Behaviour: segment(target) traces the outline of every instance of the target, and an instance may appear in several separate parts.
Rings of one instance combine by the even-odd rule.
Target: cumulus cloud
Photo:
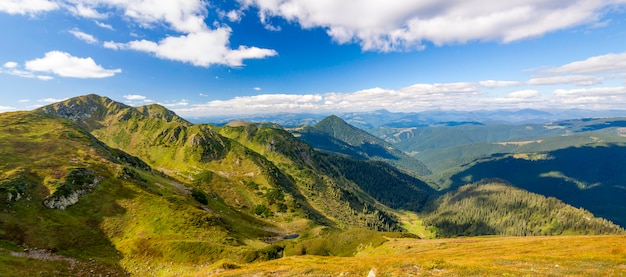
[[[75,15],[78,16],[86,18],[97,19],[102,19],[107,18],[107,15],[99,12],[93,7],[91,7],[79,2],[74,6],[67,6],[68,10]]]
[[[36,100],[41,103],[53,103],[60,102],[65,100],[67,99],[50,98],[44,98]]]
[[[124,95],[123,98],[130,101],[144,100],[148,98],[147,97],[142,95],[135,95],[131,94],[129,95]]]
[[[98,39],[97,39],[92,35],[85,33],[77,29],[74,29],[69,31],[73,36],[90,44],[94,44],[98,43]]]
[[[386,109],[394,111],[412,111],[436,108],[449,109],[458,108],[458,103],[468,103],[467,107],[471,107],[470,103],[477,102],[481,96],[477,89],[479,85],[472,83],[449,83],[447,84],[417,84],[399,89],[374,88],[348,93],[338,93],[334,92],[321,94],[264,94],[252,96],[237,97],[227,100],[215,100],[202,104],[190,105],[186,108],[174,109],[178,113],[185,116],[194,116],[228,114],[239,113],[243,114],[260,113],[293,112],[325,112],[348,111],[363,111],[377,109]]]
[[[514,99],[523,99],[534,98],[540,95],[539,91],[535,90],[522,90],[518,91],[512,92],[507,95],[507,98]]]
[[[582,74],[596,74],[601,73],[622,72],[626,72],[626,51],[625,53],[613,54],[614,53],[591,57],[585,60],[577,61],[555,68],[547,70],[547,72],[552,73]]]
[[[486,80],[484,81],[480,81],[479,84],[480,86],[488,88],[495,88],[506,87],[519,86],[523,84],[522,82],[514,81],[506,81],[490,80]]]
[[[139,40],[123,43],[106,42],[103,46],[113,49],[128,49],[151,53],[158,57],[171,60],[189,63],[196,66],[207,67],[214,64],[219,64],[236,67],[243,65],[243,59],[262,58],[277,55],[277,52],[273,50],[242,46],[234,50],[229,48],[229,40],[231,29],[227,27],[222,27],[214,30],[206,30],[202,32],[188,34],[176,37],[168,37],[158,42],[146,40]]]
[[[55,2],[57,1],[41,0],[4,0],[0,2],[0,12],[5,12],[11,14],[22,14],[20,15],[29,14],[33,14],[43,12],[47,12],[61,8],[60,5]]]
[[[239,22],[243,16],[244,14],[242,10],[232,10],[227,12],[225,11],[219,11],[218,13],[221,18],[227,18],[229,21],[234,22]]]
[[[53,78],[54,77],[43,75],[37,75],[30,71],[21,69],[20,68],[19,64],[16,62],[11,61],[4,63],[1,69],[0,67],[0,73],[2,73],[20,77],[25,78],[36,78],[45,81],[52,80]]]
[[[139,40],[127,42],[119,42],[109,41],[102,44],[105,48],[127,50],[135,50],[150,53],[160,58],[187,63],[197,66],[207,67],[216,64],[238,67],[243,65],[243,60],[250,59],[260,59],[277,55],[275,50],[243,45],[231,48],[229,43],[231,30],[228,26],[220,26],[216,23],[212,27],[204,23],[208,16],[210,4],[204,0],[129,0],[125,1],[115,0],[71,0],[61,1],[39,0],[6,0],[0,2],[0,11],[22,14],[48,11],[61,8],[66,9],[75,16],[92,19],[105,19],[112,14],[121,15],[126,19],[145,28],[165,27],[169,29],[169,34],[159,41]],[[222,12],[222,17],[234,22],[239,21],[243,15],[243,10],[233,10],[226,12]],[[89,43],[98,43],[96,38],[79,30],[71,30],[74,36]],[[113,30],[113,26],[96,21],[97,26]]]
[[[571,107],[587,109],[623,109],[623,103],[626,103],[626,87],[597,87],[593,88],[573,89],[556,89],[553,93],[557,100],[565,105]]]
[[[154,103],[154,101],[150,99],[146,96],[137,94],[127,94],[129,95],[125,95],[122,97],[126,100],[125,103],[132,106],[146,105],[147,104]]]
[[[116,74],[121,72],[121,69],[106,69],[96,63],[91,57],[83,58],[75,57],[67,53],[59,51],[49,51],[44,57],[28,61],[25,64],[25,68],[33,72],[41,72],[52,73],[63,77],[82,78],[104,78],[113,76]]]
[[[16,68],[18,65],[18,63],[10,61],[8,62],[7,62],[2,66],[9,69],[11,69]]]
[[[182,107],[188,106],[190,101],[183,99],[177,102],[169,103],[159,103],[162,105],[169,108]]]
[[[0,113],[12,111],[17,110],[17,108],[10,106],[4,106],[0,105]]]
[[[602,21],[602,17],[609,7],[624,4],[622,0],[583,0],[565,1],[557,0],[535,1],[499,1],[495,0],[437,1],[393,0],[386,1],[372,0],[320,0],[316,1],[302,0],[238,0],[245,7],[253,6],[259,9],[259,17],[262,23],[269,24],[271,17],[280,17],[292,22],[296,22],[304,28],[324,28],[331,37],[339,43],[359,43],[364,50],[389,51],[421,49],[426,41],[439,45],[461,43],[472,41],[498,41],[506,43],[527,38],[540,36],[550,32],[587,24],[592,25]]]
[[[108,29],[113,31],[115,30],[112,25],[97,21],[96,20],[96,25],[102,28]]]
[[[588,86],[602,83],[603,79],[598,77],[585,75],[565,75],[563,76],[534,77],[528,80],[526,84],[533,85],[547,85],[564,84],[568,84]]]
[[[208,14],[206,2],[201,0],[180,0],[176,1],[142,0],[119,1],[115,0],[94,0],[90,1],[80,1],[86,8],[113,7],[123,11],[126,18],[129,18],[147,28],[163,23],[181,35],[169,35],[159,41],[137,40],[124,43],[109,41],[102,45],[107,48],[122,50],[133,50],[150,53],[160,58],[191,64],[195,66],[208,67],[216,64],[237,67],[242,66],[245,59],[260,59],[277,55],[275,50],[244,46],[239,46],[235,49],[231,49],[229,44],[231,29],[225,25],[212,28],[206,25],[205,20]],[[238,21],[243,14],[236,10],[222,14],[232,21]]]

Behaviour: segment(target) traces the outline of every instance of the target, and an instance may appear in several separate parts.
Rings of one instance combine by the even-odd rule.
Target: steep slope
[[[323,154],[313,150],[309,145],[300,141],[288,132],[284,130],[255,124],[244,124],[238,123],[225,126],[220,129],[220,133],[227,137],[237,141],[270,160],[282,171],[289,175],[298,189],[315,207],[334,218],[353,222],[352,225],[384,230],[398,230],[396,219],[387,207],[419,210],[434,191],[421,181],[383,163],[362,161],[331,155]],[[359,218],[364,219],[366,226],[359,222]],[[368,177],[376,174],[377,179]]]
[[[274,226],[232,209],[216,196],[199,203],[198,192],[191,187],[154,172],[146,163],[121,151],[110,148],[69,120],[30,112],[0,113],[0,203],[3,209],[0,215],[0,264],[5,275],[38,275],[40,270],[55,275],[88,275],[90,271],[116,276],[131,273],[139,275],[153,275],[161,269],[178,270],[185,267],[189,262],[201,260],[211,262],[226,258],[242,262],[264,257],[268,245],[259,239],[278,235]]]
[[[319,122],[313,126],[306,126],[292,130],[297,137],[313,146],[314,148],[330,152],[343,154],[356,158],[378,160],[387,162],[399,168],[416,175],[427,175],[431,173],[426,166],[418,160],[393,147],[392,145],[382,140],[377,137],[349,124],[337,116],[329,116]]]
[[[485,178],[498,178],[506,180],[516,186],[538,194],[555,197],[576,207],[581,207],[599,216],[609,219],[622,226],[626,226],[626,202],[626,189],[623,181],[626,177],[626,144],[609,144],[597,143],[595,144],[552,151],[494,155],[468,165],[466,169],[452,176],[452,186],[457,186]]]
[[[444,237],[490,235],[528,236],[533,235],[591,234],[624,234],[624,229],[605,219],[595,218],[590,212],[570,206],[553,197],[548,198],[544,196],[528,192],[497,180],[486,180],[482,182],[463,186],[446,194],[430,204],[423,213],[425,224],[433,226],[439,230],[437,234]]]

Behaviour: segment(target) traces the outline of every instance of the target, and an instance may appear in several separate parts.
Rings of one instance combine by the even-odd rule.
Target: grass
[[[220,276],[365,276],[372,270],[379,276],[564,276],[624,276],[626,272],[626,236],[559,236],[557,237],[482,237],[424,240],[401,238],[391,239],[379,247],[366,249],[352,257],[293,256],[271,261],[238,266],[239,268],[220,272],[207,270],[195,272],[191,275],[202,276],[206,274],[216,274]]]

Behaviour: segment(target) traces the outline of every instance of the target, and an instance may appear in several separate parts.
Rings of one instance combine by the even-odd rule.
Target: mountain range
[[[623,165],[620,145],[593,146],[553,152],[489,155],[466,164],[457,164],[454,171],[433,171],[416,155],[411,155],[398,144],[364,131],[335,116],[326,117],[310,127],[286,128],[278,124],[234,121],[221,125],[193,124],[160,105],[133,107],[93,94],[66,100],[26,112],[0,113],[0,199],[3,209],[0,215],[0,262],[9,275],[88,275],[94,271],[109,275],[173,275],[233,269],[239,264],[274,259],[287,255],[354,255],[368,245],[379,245],[391,238],[420,238],[493,235],[624,234],[623,228],[605,219],[593,216],[599,214],[623,225],[623,205],[616,201],[598,207],[575,201],[591,190],[600,202],[607,192],[619,199],[619,169],[608,162]],[[581,133],[617,130],[621,125],[617,121],[586,121],[583,125],[570,122],[563,128],[579,128]],[[529,178],[513,178],[508,175],[493,175],[507,162],[520,160],[519,168],[528,167]],[[535,173],[542,179],[577,184],[556,194],[539,189]],[[559,166],[575,157],[588,157],[591,153],[605,153],[579,166],[593,168],[589,172]],[[433,181],[433,176],[448,176],[448,186]],[[549,172],[534,172],[532,168],[545,168]],[[597,171],[596,166],[609,171]]]

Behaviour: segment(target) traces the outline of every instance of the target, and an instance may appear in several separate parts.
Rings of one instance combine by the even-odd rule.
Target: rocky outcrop
[[[55,192],[43,201],[44,206],[53,209],[65,210],[67,207],[78,203],[80,196],[84,195],[91,192],[104,178],[99,176],[93,176],[93,172],[87,169],[79,168],[72,170],[66,179],[64,184],[59,187]]]

